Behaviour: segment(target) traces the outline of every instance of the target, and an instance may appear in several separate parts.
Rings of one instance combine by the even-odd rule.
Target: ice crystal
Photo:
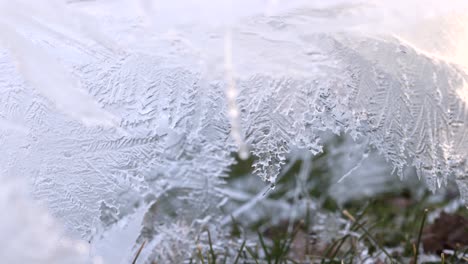
[[[433,191],[451,177],[457,181],[462,197],[468,200],[467,126],[468,122],[467,23],[463,1],[444,3],[436,1],[394,1],[388,4],[352,1],[292,1],[288,4],[242,1],[230,7],[223,1],[157,3],[150,1],[25,1],[0,1],[0,141],[6,155],[0,159],[0,165],[5,175],[22,175],[29,180],[34,197],[62,222],[71,235],[92,241],[96,245],[115,231],[115,227],[138,221],[144,222],[132,239],[141,242],[148,240],[160,241],[166,230],[183,229],[188,237],[195,237],[186,227],[199,230],[216,215],[224,194],[220,190],[227,169],[234,161],[230,154],[238,149],[247,150],[255,157],[254,170],[261,178],[274,184],[291,148],[303,148],[314,154],[322,152],[322,131],[348,135],[380,153],[401,177],[406,167],[413,167]],[[441,32],[447,33],[433,40]]]

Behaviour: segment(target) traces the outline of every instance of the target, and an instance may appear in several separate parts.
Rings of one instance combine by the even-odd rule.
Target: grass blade
[[[258,232],[259,240],[261,244],[262,248],[264,251],[264,253],[268,263],[271,264],[270,253],[269,255],[268,249],[264,241],[263,236],[260,232]]]
[[[384,247],[379,244],[376,240],[363,225],[357,222],[356,220],[348,211],[344,210],[343,213],[346,216],[353,222],[355,223],[357,228],[361,229],[368,238],[384,253],[391,262],[392,263],[394,263],[393,259],[390,254],[386,251]]]
[[[416,246],[414,259],[414,263],[418,263],[419,252],[419,248],[421,241],[422,234],[426,219],[426,218],[428,211],[429,210],[425,209],[424,212],[423,216],[419,230]]]
[[[197,247],[198,255],[198,256],[202,264],[205,264],[204,258],[202,252],[202,250],[200,246]]]
[[[244,247],[246,243],[246,240],[244,240],[241,246],[235,259],[234,264],[237,264],[239,260]]]
[[[209,242],[209,248],[211,249],[209,249],[212,260],[212,263],[215,264],[216,264],[216,255],[213,249],[212,243],[211,236],[209,229],[207,229],[208,238]]]
[[[247,252],[249,253],[254,260],[256,264],[259,264],[257,256],[256,258],[255,255],[250,248],[246,247]]]
[[[139,248],[132,262],[132,264],[135,264],[144,247],[146,243],[146,241],[144,241]]]

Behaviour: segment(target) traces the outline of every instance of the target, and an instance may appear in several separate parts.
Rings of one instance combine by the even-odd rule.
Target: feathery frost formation
[[[323,150],[320,135],[325,131],[348,135],[366,145],[362,159],[374,148],[384,156],[401,177],[406,167],[415,167],[418,174],[434,190],[451,177],[456,180],[463,198],[468,199],[468,49],[468,18],[461,0],[442,6],[440,1],[394,1],[390,4],[371,1],[292,1],[287,4],[244,1],[229,6],[226,1],[181,2],[123,1],[6,1],[0,0],[0,142],[6,155],[0,159],[3,175],[20,175],[30,184],[33,196],[64,224],[69,235],[90,241],[96,255],[106,255],[103,242],[116,237],[128,239],[127,248],[149,241],[149,251],[143,253],[143,260],[161,254],[169,259],[183,259],[186,253],[176,256],[167,248],[158,247],[157,241],[173,241],[179,245],[193,240],[199,230],[219,220],[219,205],[223,202],[222,183],[229,167],[235,160],[230,156],[244,144],[255,158],[254,169],[256,174],[273,184],[282,167],[291,148],[305,148],[315,155]],[[171,237],[169,230],[182,230],[186,240]],[[225,45],[227,31],[231,41]],[[225,61],[226,54],[233,60]]]

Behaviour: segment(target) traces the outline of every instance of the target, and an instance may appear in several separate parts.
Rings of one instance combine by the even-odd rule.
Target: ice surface
[[[143,221],[139,234],[129,238],[155,245],[166,238],[182,244],[194,239],[196,232],[208,223],[216,223],[218,206],[224,196],[220,191],[227,168],[234,162],[230,154],[244,142],[256,158],[255,173],[267,181],[274,182],[292,147],[306,148],[316,155],[322,148],[320,132],[345,133],[379,151],[401,176],[406,167],[413,167],[432,189],[439,187],[450,177],[456,179],[462,196],[468,200],[468,165],[466,158],[468,147],[468,100],[467,49],[468,26],[462,0],[444,5],[437,1],[395,1],[391,3],[352,1],[293,1],[288,4],[242,1],[230,6],[225,2],[204,1],[195,6],[200,12],[189,8],[195,3],[138,1],[34,1],[18,1],[0,1],[0,142],[6,155],[0,159],[1,172],[7,176],[21,175],[29,180],[34,197],[65,225],[69,235],[91,241],[97,251],[106,239],[125,233],[123,226],[135,231],[135,221]],[[183,230],[186,240],[178,241],[166,231]],[[239,140],[235,141],[230,136],[233,125],[238,128]],[[225,44],[227,31],[231,37],[230,50]],[[232,63],[226,65],[226,54],[232,57]]]
[[[0,221],[0,232],[2,240],[0,250],[0,255],[3,263],[49,263],[53,264],[68,263],[72,264],[77,263],[99,263],[97,258],[92,262],[89,253],[89,247],[87,243],[72,240],[65,238],[63,233],[58,226],[56,222],[46,211],[37,207],[29,195],[25,187],[24,183],[17,179],[9,179],[0,175],[2,182],[0,186],[0,210],[3,212]]]

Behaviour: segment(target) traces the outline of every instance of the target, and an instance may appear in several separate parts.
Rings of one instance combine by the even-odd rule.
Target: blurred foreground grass
[[[278,180],[274,189],[269,191],[268,200],[274,204],[277,200],[295,208],[297,203],[312,203],[319,206],[312,207],[301,207],[303,212],[295,213],[296,217],[273,222],[271,217],[261,216],[247,223],[232,216],[231,237],[239,242],[235,248],[229,247],[213,247],[213,243],[222,244],[209,238],[209,251],[203,251],[200,247],[196,256],[191,263],[266,263],[270,264],[289,263],[468,263],[468,210],[460,204],[455,188],[448,187],[447,191],[435,196],[421,185],[418,192],[411,188],[389,188],[389,192],[384,192],[370,197],[351,200],[341,205],[325,192],[331,186],[330,177],[327,173],[328,168],[320,160],[326,157],[326,152],[314,158],[313,163],[319,165],[309,169],[303,183],[296,181],[304,161],[295,160]],[[322,241],[315,230],[316,223],[311,216],[319,211],[334,215],[341,220],[337,232],[331,233],[328,239]],[[232,168],[228,183],[237,182],[243,191],[252,185],[251,167],[253,159],[240,161]],[[254,214],[257,209],[253,205],[250,214]],[[294,196],[290,193],[299,189]],[[347,232],[340,232],[340,228]]]
[[[354,201],[346,205],[341,212],[350,225],[348,233],[340,236],[336,236],[326,243],[320,243],[311,231],[313,224],[304,219],[295,221],[292,232],[287,230],[288,222],[280,225],[273,225],[262,231],[255,226],[249,227],[241,226],[237,221],[232,224],[232,236],[242,239],[242,234],[246,232],[239,232],[240,229],[250,228],[249,232],[256,233],[256,239],[251,239],[250,244],[243,240],[242,244],[236,249],[230,248],[229,251],[237,251],[235,258],[231,257],[223,250],[213,250],[212,243],[217,243],[210,240],[210,250],[204,253],[200,248],[196,257],[190,263],[266,263],[270,264],[291,263],[440,263],[468,263],[468,213],[466,208],[460,208],[446,215],[452,217],[457,217],[465,220],[455,224],[439,215],[438,221],[448,221],[448,230],[432,230],[428,219],[431,214],[441,211],[453,201],[447,200],[435,203],[430,201],[430,193],[426,193],[422,199],[416,200],[409,196],[407,190],[400,193],[386,193],[367,201]],[[459,231],[459,241],[453,240],[453,235]],[[438,240],[431,242],[431,236],[436,236]],[[449,232],[443,235],[436,232]]]

